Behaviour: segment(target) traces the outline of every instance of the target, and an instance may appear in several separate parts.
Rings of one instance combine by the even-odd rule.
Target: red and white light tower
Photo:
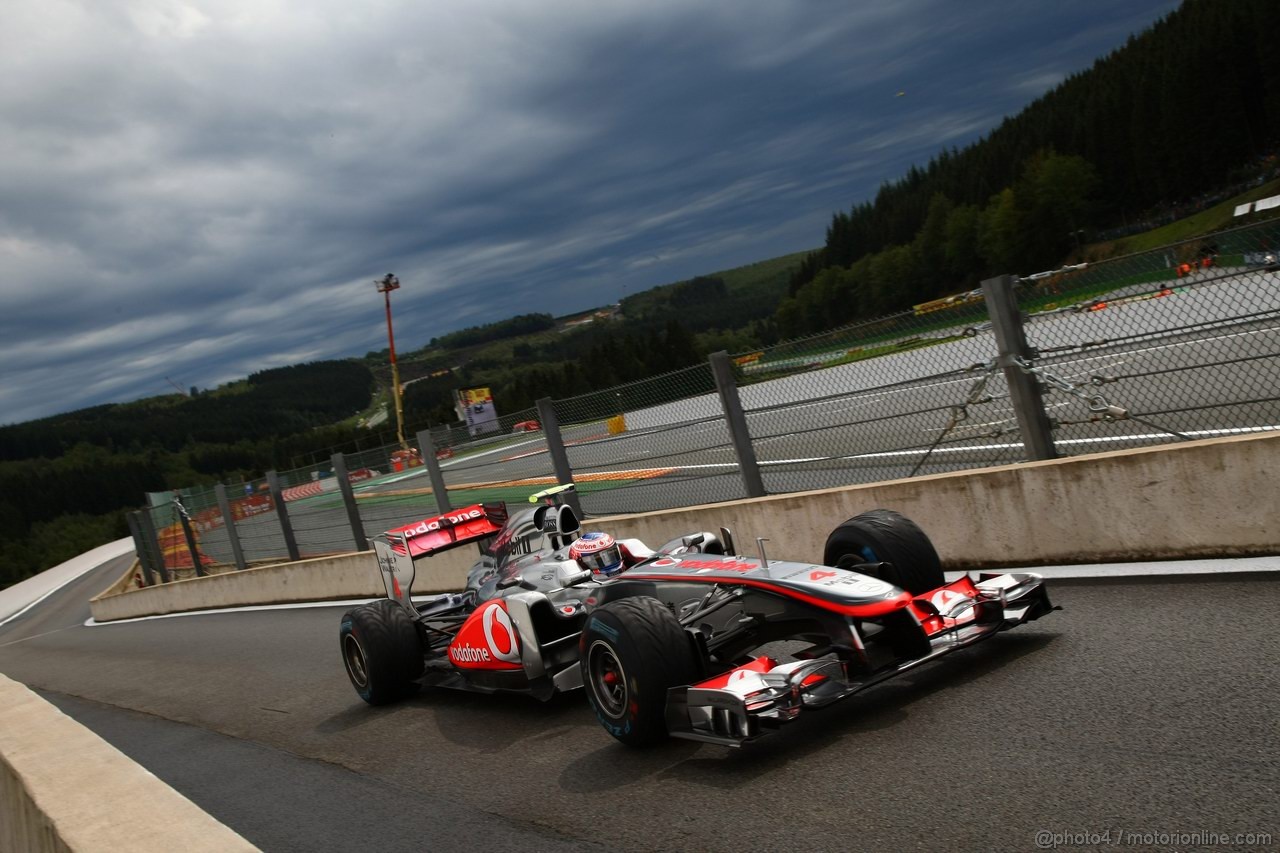
[[[408,448],[403,433],[403,414],[401,392],[394,341],[390,300],[390,292],[400,287],[400,282],[395,275],[389,273],[383,278],[374,282],[378,292],[383,293],[385,298],[390,360],[392,375],[392,390],[396,417],[398,442],[403,450]]]

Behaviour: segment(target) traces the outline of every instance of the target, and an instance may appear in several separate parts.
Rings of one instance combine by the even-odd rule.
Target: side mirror
[[[557,579],[561,587],[566,588],[576,586],[592,579],[592,575],[591,571],[581,568],[576,564],[570,564],[561,564],[557,572]]]

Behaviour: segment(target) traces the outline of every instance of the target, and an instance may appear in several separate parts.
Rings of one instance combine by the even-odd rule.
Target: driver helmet
[[[584,568],[590,570],[595,576],[608,578],[620,574],[625,567],[623,563],[620,550],[611,534],[600,532],[589,532],[576,540],[570,548],[570,557]]]

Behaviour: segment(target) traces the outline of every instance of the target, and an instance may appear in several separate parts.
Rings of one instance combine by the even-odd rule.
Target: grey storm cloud
[[[7,5],[0,50],[0,424],[166,392],[166,377],[208,388],[272,366],[362,353],[385,345],[385,327],[372,279],[393,270],[405,285],[394,297],[398,340],[408,349],[450,330],[530,311],[568,312],[605,304],[628,292],[820,245],[828,220],[945,147],[964,145],[1176,6],[1171,0],[1083,0],[1074,4],[747,0],[731,3],[650,0],[602,4],[580,0],[402,3],[15,0]]]

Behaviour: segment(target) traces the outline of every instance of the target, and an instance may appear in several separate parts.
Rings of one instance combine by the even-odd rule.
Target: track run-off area
[[[124,572],[129,556],[108,560],[0,626],[0,671],[32,687],[253,843],[267,851],[485,849],[502,845],[521,850],[1036,849],[1048,833],[1278,833],[1280,677],[1272,664],[1280,650],[1280,558],[1216,562],[1220,575],[1049,581],[1058,612],[819,712],[738,751],[676,740],[649,751],[629,751],[604,733],[577,692],[544,704],[524,696],[485,696],[430,689],[400,705],[371,709],[351,691],[338,656],[337,628],[343,605],[189,615],[109,625],[88,625],[87,599]],[[1227,843],[1211,849],[1262,849],[1272,845]]]

